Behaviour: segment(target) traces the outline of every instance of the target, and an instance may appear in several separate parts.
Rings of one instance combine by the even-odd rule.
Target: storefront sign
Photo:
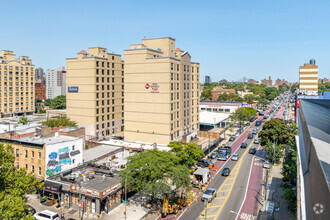
[[[70,191],[77,192],[79,193],[79,189],[80,189],[80,192],[84,194],[89,195],[96,197],[98,197],[98,199],[100,195],[100,191],[94,190],[87,188],[83,187],[79,188],[80,187],[75,185],[70,185]]]
[[[74,156],[80,154],[80,151],[78,150],[74,150],[76,151],[71,151],[70,154],[70,156]]]
[[[102,196],[103,197],[104,197],[112,192],[114,192],[118,190],[121,186],[121,184],[119,183],[115,185],[110,187],[107,189],[103,191]]]
[[[146,89],[149,89],[150,87],[151,86],[147,83],[145,86]]]

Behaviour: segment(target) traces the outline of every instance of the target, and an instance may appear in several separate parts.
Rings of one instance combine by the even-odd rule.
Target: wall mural
[[[58,149],[58,151],[57,152],[53,151],[54,152],[49,153],[48,157],[49,159],[47,164],[46,165],[46,176],[48,177],[53,175],[63,170],[63,166],[72,164],[72,157],[80,154],[81,153],[80,150],[74,150],[72,151],[68,148],[70,147],[65,147]]]

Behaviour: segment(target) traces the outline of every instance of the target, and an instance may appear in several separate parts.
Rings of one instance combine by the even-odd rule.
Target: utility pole
[[[79,204],[79,220],[83,219],[82,218],[81,207],[81,175],[79,174],[78,178],[79,192],[79,200],[78,198]]]

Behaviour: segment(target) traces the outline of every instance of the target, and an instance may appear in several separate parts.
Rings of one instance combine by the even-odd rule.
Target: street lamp
[[[127,219],[127,213],[126,215],[127,211],[126,212],[127,209],[127,177],[129,173],[133,170],[139,171],[140,170],[139,169],[132,169],[128,171],[125,178],[125,220]],[[141,169],[142,171],[142,166],[141,168],[140,171]]]
[[[276,148],[275,141],[275,137],[274,133],[270,130],[269,130],[273,135],[273,146],[274,150],[273,157],[273,165],[275,161],[275,154]]]

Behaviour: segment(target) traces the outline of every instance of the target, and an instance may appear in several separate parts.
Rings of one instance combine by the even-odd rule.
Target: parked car
[[[229,139],[229,141],[234,141],[235,140],[235,136],[231,136]]]
[[[222,172],[222,176],[229,176],[231,172],[232,171],[228,168],[224,168]]]
[[[251,133],[249,133],[247,138],[250,139],[254,138],[253,137],[253,134]]]
[[[246,148],[247,147],[247,143],[246,142],[242,142],[241,147],[242,148]]]
[[[227,143],[225,143],[221,145],[223,146],[221,147],[225,148],[229,147],[229,144]]]
[[[255,127],[252,131],[252,134],[257,134],[257,129]]]
[[[255,138],[254,140],[254,144],[259,144],[259,138]]]
[[[270,169],[271,165],[272,164],[268,161],[265,161],[263,164],[263,168]]]
[[[212,188],[207,189],[205,192],[204,192],[202,197],[201,200],[202,201],[211,202],[216,196],[216,190]]]
[[[209,155],[209,159],[216,159],[218,157],[218,153],[217,152],[213,152],[211,153],[213,154]]]
[[[258,126],[256,126],[255,129],[258,130],[261,128]]]
[[[234,153],[231,159],[231,160],[236,161],[238,160],[239,156],[239,155],[235,153],[235,155]]]
[[[24,207],[24,211],[26,214],[27,215],[31,213],[32,213],[33,216],[36,212],[36,211],[32,206],[28,205],[27,205],[25,206]]]
[[[40,220],[60,220],[59,217],[60,216],[56,213],[48,210],[43,210],[43,211],[35,213],[33,216],[35,219]]]
[[[267,119],[269,117],[267,115],[263,117],[263,119]]]
[[[260,126],[261,125],[261,121],[259,120],[256,121],[256,126]]]
[[[197,162],[197,166],[200,167],[209,167],[210,164],[213,168],[214,167],[214,163],[208,160],[202,159],[204,160],[200,160]]]
[[[250,123],[248,122],[244,125],[249,126],[250,126]]]
[[[255,147],[251,147],[249,150],[250,155],[251,154],[255,154],[256,152],[256,148]]]

